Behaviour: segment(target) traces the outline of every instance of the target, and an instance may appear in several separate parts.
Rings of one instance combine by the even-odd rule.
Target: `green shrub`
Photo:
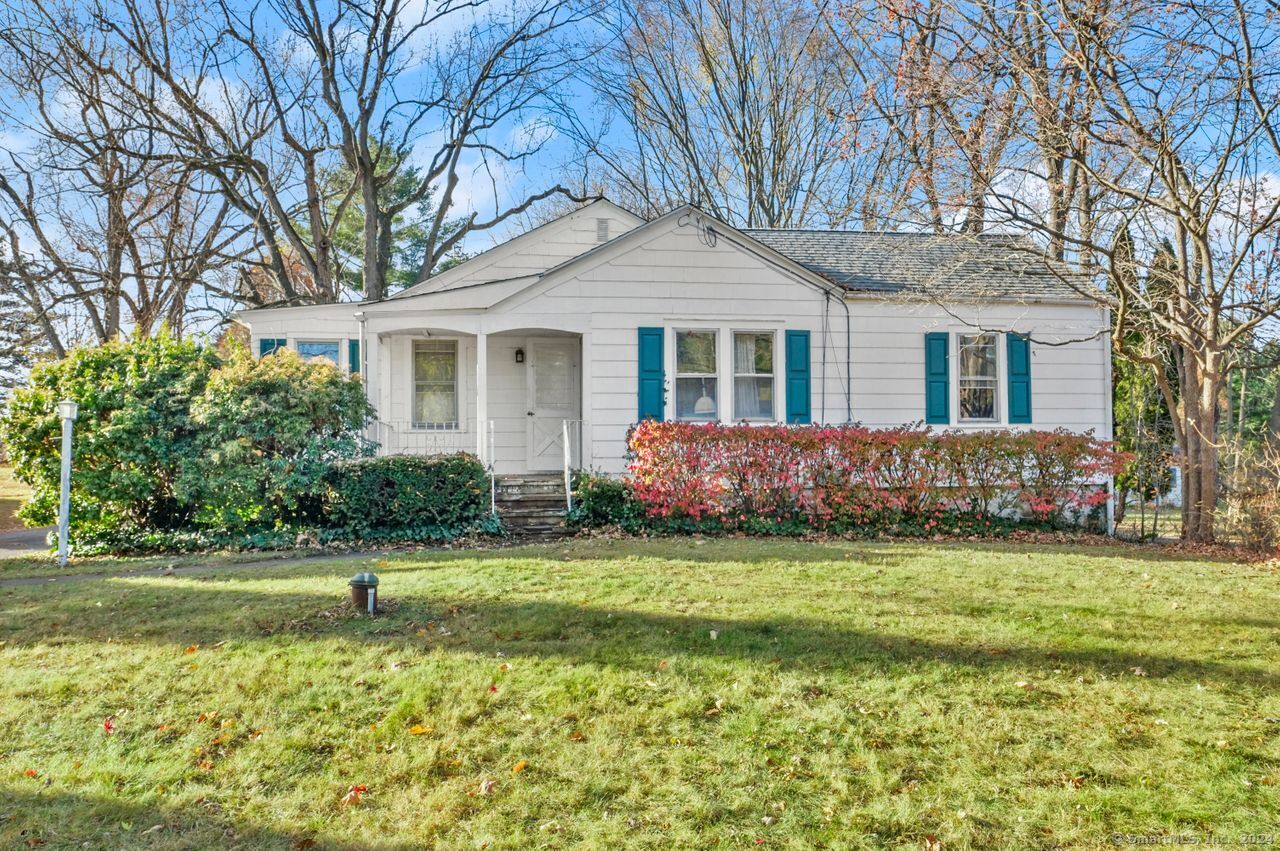
[[[621,479],[578,470],[573,477],[573,508],[566,519],[569,525],[582,528],[617,526],[629,531],[635,531],[645,526],[645,513],[642,506],[634,497],[627,483]]]
[[[333,463],[367,454],[370,450],[361,432],[372,413],[358,379],[349,378],[327,361],[306,361],[289,349],[258,360],[242,347],[234,349],[226,363],[210,374],[205,391],[193,401],[191,415],[198,429],[195,444],[200,453],[196,462],[186,467],[177,492],[196,508],[195,519],[198,525],[232,535],[318,523],[328,470]]]
[[[363,540],[445,540],[472,531],[497,532],[498,526],[490,511],[490,485],[483,465],[474,455],[459,453],[446,456],[391,456],[350,461],[334,465],[325,477],[328,490],[324,507],[324,525],[328,532],[345,538]]]
[[[191,520],[194,506],[176,493],[176,483],[199,456],[196,438],[198,427],[191,419],[191,402],[202,394],[219,360],[213,350],[163,334],[153,338],[119,341],[92,348],[75,349],[60,361],[39,364],[31,371],[28,386],[15,389],[0,420],[0,438],[7,450],[18,478],[32,487],[32,499],[20,510],[20,517],[32,526],[56,523],[60,488],[61,424],[54,407],[60,399],[69,398],[79,403],[79,417],[75,424],[71,519],[74,538],[121,526],[161,529],[179,529]]]

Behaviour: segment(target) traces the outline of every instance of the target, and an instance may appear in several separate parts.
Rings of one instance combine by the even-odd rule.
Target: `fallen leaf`
[[[569,735],[569,740],[575,742],[586,742],[586,737],[580,730],[574,730]]]
[[[262,736],[266,729],[259,729],[251,732],[247,737],[251,740],[257,740]]]
[[[1140,666],[1135,666],[1131,670],[1133,674],[1138,677],[1148,677],[1147,672]]]
[[[496,684],[490,684],[487,690],[491,693],[498,693],[498,688]]]
[[[408,729],[409,735],[418,736],[430,733],[433,731],[433,727],[424,726],[420,724],[414,724]]]
[[[509,663],[503,662],[499,667],[499,672],[506,672],[510,671],[511,667]]]
[[[34,778],[38,776],[38,772],[32,769],[28,769],[24,771],[25,776]]]
[[[165,825],[162,823],[154,825],[153,826],[141,832],[141,835],[149,835],[160,831],[164,829]]]
[[[497,781],[493,779],[486,779],[480,782],[478,789],[478,794],[483,795],[488,795],[492,793],[496,787]]]
[[[105,733],[109,735],[114,732],[114,725],[111,719],[108,718],[103,720],[103,729]]]
[[[1018,688],[1025,689],[1029,690],[1033,688],[1032,684],[1026,681],[1017,681],[1014,685]]]
[[[528,762],[525,760],[520,760],[512,767],[512,775],[518,775],[528,768]]]
[[[923,851],[942,851],[943,847],[941,841],[935,836],[929,835],[924,839]]]
[[[342,805],[352,806],[361,804],[361,797],[363,793],[367,792],[367,785],[352,785],[340,801]]]
[[[193,644],[188,646],[184,650],[184,654],[191,654],[195,653],[198,649],[198,644]]]
[[[208,771],[213,769],[213,762],[206,760],[198,763],[198,767],[202,770]]]
[[[297,839],[292,843],[291,848],[294,851],[307,851],[317,846],[317,840],[312,837],[303,837],[298,839]]]

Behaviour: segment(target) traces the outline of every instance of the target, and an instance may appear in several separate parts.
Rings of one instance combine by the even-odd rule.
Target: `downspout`
[[[841,299],[846,316],[846,376],[845,385],[846,407],[846,423],[853,423],[851,398],[852,390],[851,351],[852,336],[851,331],[851,314],[848,304],[847,293],[843,293]]]
[[[373,408],[373,403],[370,397],[370,385],[368,369],[369,362],[366,335],[366,324],[367,318],[364,311],[356,311],[353,315],[358,320],[359,328],[358,334],[360,363],[359,370],[363,390],[367,405]],[[372,440],[377,440],[377,426],[374,422],[369,430],[373,432]]]
[[[824,311],[822,333],[821,395],[821,411],[820,422],[825,425],[827,421],[826,404],[827,366],[827,356],[829,329],[829,313],[831,292],[824,289]]]

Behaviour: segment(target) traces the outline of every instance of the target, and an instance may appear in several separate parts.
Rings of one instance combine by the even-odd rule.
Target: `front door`
[[[564,423],[570,421],[570,440],[576,442],[578,431],[579,406],[578,377],[578,340],[573,338],[534,338],[529,340],[528,375],[528,429],[527,438],[528,466],[531,471],[561,470],[564,462]]]

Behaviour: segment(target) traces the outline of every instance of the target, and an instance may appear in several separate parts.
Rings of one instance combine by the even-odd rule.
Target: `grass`
[[[30,497],[30,489],[23,483],[15,479],[12,468],[8,466],[0,465],[0,532],[12,531],[25,528],[24,524],[15,516],[15,512]]]
[[[112,556],[72,557],[65,568],[58,565],[55,554],[46,554],[0,558],[0,580],[28,578],[50,578],[67,576],[159,572],[169,568],[184,568],[198,566],[222,566],[253,562],[263,562],[279,559],[297,559],[300,551],[246,550],[204,553],[137,556]]]
[[[0,591],[0,847],[41,840],[44,848],[757,847],[921,848],[933,836],[946,848],[1108,847],[1111,833],[1268,833],[1280,818],[1280,674],[1276,666],[1279,585],[1275,567],[1171,559],[1156,550],[684,539],[657,541],[581,541],[515,550],[404,556],[376,564],[389,611],[374,619],[351,614],[342,601],[353,564],[224,571],[211,576],[112,580]],[[352,786],[367,786],[358,806],[340,803]]]

